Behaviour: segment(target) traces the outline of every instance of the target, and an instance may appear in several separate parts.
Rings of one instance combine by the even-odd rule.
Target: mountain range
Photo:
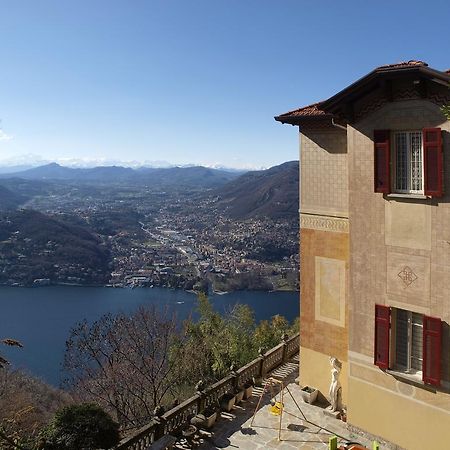
[[[100,183],[117,182],[152,185],[174,185],[190,187],[200,187],[207,188],[220,186],[238,177],[243,171],[222,170],[209,168],[201,166],[158,168],[147,168],[143,167],[136,169],[119,166],[102,166],[91,168],[74,168],[62,166],[56,163],[51,163],[45,165],[13,173],[0,174],[0,179],[13,178],[19,178],[27,180],[73,181]]]
[[[70,168],[54,163],[10,174],[0,174],[0,210],[13,209],[26,201],[28,196],[42,195],[42,187],[46,182],[88,184],[100,183],[104,185],[119,183],[167,188],[208,189],[217,199],[216,206],[231,218],[242,219],[265,216],[273,219],[282,218],[297,218],[299,198],[299,161],[291,161],[265,170],[246,172],[244,174],[199,166],[162,168],[143,168],[135,169],[118,166],[110,166],[90,168]],[[14,189],[25,194],[16,193]],[[23,184],[27,185],[22,189]]]

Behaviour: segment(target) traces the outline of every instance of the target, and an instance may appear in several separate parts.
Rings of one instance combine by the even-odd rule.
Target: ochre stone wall
[[[301,246],[300,255],[301,277],[300,275],[301,295],[300,324],[301,335],[300,340],[301,345],[300,356],[300,384],[317,387],[326,398],[330,383],[330,365],[329,358],[333,356],[338,358],[344,364],[341,376],[344,404],[347,400],[347,381],[348,317],[348,258],[349,254],[348,239],[348,233],[302,228],[300,234]]]
[[[347,327],[348,319],[345,308],[345,315],[343,319],[343,326],[333,325],[328,321],[316,320],[316,298],[316,285],[321,284],[318,279],[316,283],[316,264],[317,258],[326,258],[330,261],[342,262],[347,280],[348,266],[348,234],[344,233],[329,232],[306,229],[301,229],[301,273],[300,277],[301,285],[301,299],[302,299],[300,316],[301,324],[301,345],[312,350],[336,357],[343,361],[347,360]],[[341,280],[331,277],[323,281],[329,285],[321,287],[324,291],[328,290],[331,295],[335,294],[336,300],[344,303],[344,307],[347,303],[347,286],[341,299]]]

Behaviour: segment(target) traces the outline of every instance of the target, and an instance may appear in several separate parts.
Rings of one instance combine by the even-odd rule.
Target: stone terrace
[[[264,394],[252,426],[250,427],[252,417],[263,389],[255,387],[251,398],[234,407],[231,413],[222,413],[221,417],[210,432],[202,431],[195,443],[196,448],[203,450],[219,449],[224,448],[249,450],[266,449],[327,449],[329,438],[334,435],[338,437],[338,445],[356,441],[370,449],[372,444],[366,439],[347,430],[346,424],[340,420],[324,415],[323,410],[326,405],[313,406],[301,401],[300,388],[294,381],[298,374],[298,356],[273,371],[270,375],[284,382],[285,388],[283,401],[285,406],[282,418],[281,438],[278,442],[278,432],[279,416],[272,415],[268,410],[272,396],[269,391]],[[193,447],[182,443],[177,443],[175,448],[185,449]],[[279,387],[274,393],[279,400]]]
[[[286,336],[280,344],[216,383],[199,391],[193,396],[162,415],[154,418],[150,423],[123,440],[115,450],[159,450],[168,448],[187,449],[197,448],[203,450],[230,448],[247,450],[260,449],[327,449],[330,436],[337,436],[339,444],[355,442],[370,448],[371,443],[362,437],[351,433],[344,422],[323,413],[327,405],[310,405],[302,401],[301,390],[294,380],[298,377],[298,368],[299,334],[290,338]],[[217,409],[227,395],[234,397],[231,393],[239,391],[238,386],[245,386],[252,379],[262,381],[259,387],[255,386],[250,397],[233,406],[230,412],[222,412],[219,418],[209,430],[204,428],[206,419],[203,412]],[[270,413],[269,409],[274,401],[280,401],[280,382],[284,385],[284,406],[280,439],[278,433],[280,417]],[[272,388],[265,382],[269,379],[277,381]],[[190,425],[195,422],[200,429]],[[251,423],[256,409],[256,415]]]

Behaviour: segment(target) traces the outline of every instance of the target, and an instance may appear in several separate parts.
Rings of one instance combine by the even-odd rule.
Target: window
[[[443,194],[442,172],[443,164],[441,128],[430,128],[429,129],[409,131],[403,130],[394,131],[386,130],[374,130],[374,176],[375,192],[380,192],[386,194],[393,192],[408,194],[424,194],[428,196],[439,197]]]
[[[441,380],[441,357],[442,323],[440,319],[427,316],[410,311],[381,305],[375,305],[375,320],[374,363],[382,369],[392,369],[406,373],[420,375],[425,383],[440,386]]]
[[[394,174],[394,191],[404,193],[412,193],[423,194],[423,158],[422,135],[422,131],[398,131],[393,133],[393,158]]]
[[[422,371],[423,361],[423,315],[405,310],[392,308],[391,312],[393,317],[395,337],[395,359],[393,365],[395,369],[409,373],[416,373]]]

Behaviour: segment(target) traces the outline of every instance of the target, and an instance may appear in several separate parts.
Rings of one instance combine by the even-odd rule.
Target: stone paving
[[[286,450],[295,449],[327,449],[330,436],[337,435],[339,445],[349,442],[357,442],[371,449],[371,443],[365,439],[348,431],[345,422],[323,414],[324,407],[310,405],[301,401],[300,388],[294,381],[298,374],[298,360],[293,360],[270,374],[283,381],[287,387],[284,391],[284,410],[282,418],[281,441],[278,440],[278,432],[279,416],[272,415],[269,411],[271,396],[270,392],[264,393],[252,426],[250,426],[253,414],[264,388],[255,388],[251,398],[234,407],[231,413],[222,413],[222,416],[209,433],[204,432],[197,442],[199,450],[204,450],[228,448],[245,450],[272,449]],[[280,391],[279,387],[276,392]]]

